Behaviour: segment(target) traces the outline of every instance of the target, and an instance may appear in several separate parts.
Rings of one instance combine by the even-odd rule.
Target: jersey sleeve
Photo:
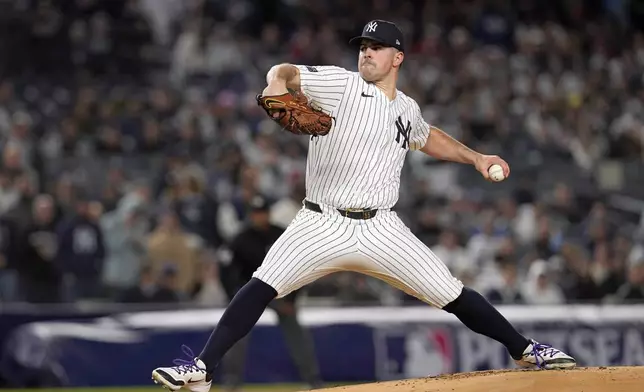
[[[341,100],[348,82],[351,72],[343,68],[336,66],[318,66],[296,65],[300,72],[300,78],[301,90],[309,99],[312,103],[316,104],[324,111],[331,112],[337,107]]]
[[[426,143],[430,133],[430,126],[424,119],[422,113],[418,104],[414,104],[414,116],[412,130],[410,140],[410,150],[416,150],[421,149]]]

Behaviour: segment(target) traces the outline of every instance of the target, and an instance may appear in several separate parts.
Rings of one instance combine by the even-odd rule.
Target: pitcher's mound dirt
[[[465,373],[419,379],[414,379],[349,386],[319,390],[321,392],[423,392],[526,392],[532,391],[545,392],[606,392],[610,391],[629,392],[635,392],[644,391],[644,367],[601,367],[599,368],[580,368],[569,370],[553,370],[549,371],[529,370],[511,370]]]

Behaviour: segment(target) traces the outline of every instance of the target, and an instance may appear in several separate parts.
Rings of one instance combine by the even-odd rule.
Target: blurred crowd
[[[223,287],[232,267],[228,246],[248,223],[248,203],[258,194],[272,201],[270,220],[285,228],[301,206],[308,139],[281,132],[257,105],[254,96],[264,88],[266,71],[275,63],[333,64],[356,70],[357,53],[345,43],[371,18],[393,19],[409,37],[399,88],[418,101],[428,121],[481,151],[499,154],[518,166],[539,156],[540,162],[563,161],[572,177],[590,175],[604,159],[640,162],[644,157],[644,34],[634,26],[644,26],[641,1],[396,1],[383,0],[306,2],[302,0],[181,1],[177,0],[17,0],[0,2],[0,50],[3,60],[0,92],[0,301],[71,302],[83,300],[140,303],[181,302],[223,307],[229,300]],[[454,274],[496,303],[557,304],[572,302],[628,302],[644,300],[644,250],[638,217],[614,212],[606,202],[605,193],[593,188],[582,193],[564,180],[547,187],[535,187],[533,179],[515,175],[501,194],[488,194],[481,178],[467,176],[469,168],[435,161],[419,153],[409,153],[397,210],[416,234],[447,264]],[[416,301],[373,279],[354,274],[334,274],[306,288],[307,301],[404,305]]]

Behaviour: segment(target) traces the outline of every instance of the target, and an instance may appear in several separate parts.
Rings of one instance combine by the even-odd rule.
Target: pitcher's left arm
[[[449,135],[437,127],[427,125],[429,128],[429,134],[424,146],[419,150],[426,154],[437,159],[460,163],[473,165],[483,176],[488,181],[489,177],[488,169],[495,164],[499,164],[503,169],[504,174],[506,178],[510,175],[510,169],[508,163],[496,155],[488,155],[482,154],[473,150]]]

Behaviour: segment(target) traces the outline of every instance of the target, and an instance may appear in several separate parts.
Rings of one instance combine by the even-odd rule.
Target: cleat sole
[[[152,373],[152,378],[155,383],[166,389],[170,391],[176,391],[180,389],[181,387],[172,386],[168,385],[165,379],[160,375],[154,371]]]

